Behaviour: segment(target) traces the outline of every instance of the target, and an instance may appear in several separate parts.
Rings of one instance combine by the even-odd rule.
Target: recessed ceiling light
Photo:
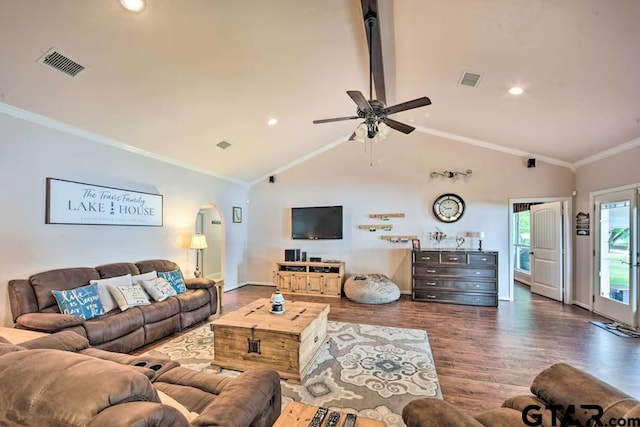
[[[120,0],[121,3],[123,7],[130,11],[135,12],[139,12],[143,10],[145,6],[145,0]]]
[[[514,95],[520,95],[524,93],[524,91],[521,87],[515,86],[513,87],[512,87],[508,90],[509,94]]]
[[[278,122],[279,121],[275,118],[270,118],[267,123],[269,126],[273,126],[277,124]]]

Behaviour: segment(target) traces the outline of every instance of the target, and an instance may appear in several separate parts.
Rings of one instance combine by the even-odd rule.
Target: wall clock
[[[465,201],[459,196],[452,193],[446,193],[438,197],[434,202],[433,207],[433,211],[437,219],[443,222],[450,223],[457,221],[461,218],[465,210]]]

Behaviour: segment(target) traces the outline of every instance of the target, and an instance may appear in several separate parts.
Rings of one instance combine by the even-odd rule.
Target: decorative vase
[[[271,304],[271,308],[270,312],[274,314],[281,314],[285,312],[284,307],[283,305],[285,301],[284,297],[280,291],[276,290],[272,295],[270,299]]]

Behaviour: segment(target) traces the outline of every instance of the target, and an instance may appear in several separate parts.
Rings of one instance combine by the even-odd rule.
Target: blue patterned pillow
[[[183,293],[187,290],[181,271],[179,270],[175,270],[167,272],[157,272],[158,276],[166,280],[175,290],[177,294]]]
[[[89,319],[100,315],[104,313],[103,307],[98,290],[98,284],[93,283],[89,285],[69,290],[51,290],[54,296],[62,313]]]

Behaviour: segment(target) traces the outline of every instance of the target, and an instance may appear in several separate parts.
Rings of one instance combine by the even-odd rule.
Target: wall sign
[[[589,220],[590,216],[589,213],[579,212],[576,216],[576,234],[579,236],[590,236],[590,224]]]
[[[113,188],[52,178],[46,178],[46,210],[45,223],[50,224],[116,225],[163,226],[163,196],[161,195]]]

